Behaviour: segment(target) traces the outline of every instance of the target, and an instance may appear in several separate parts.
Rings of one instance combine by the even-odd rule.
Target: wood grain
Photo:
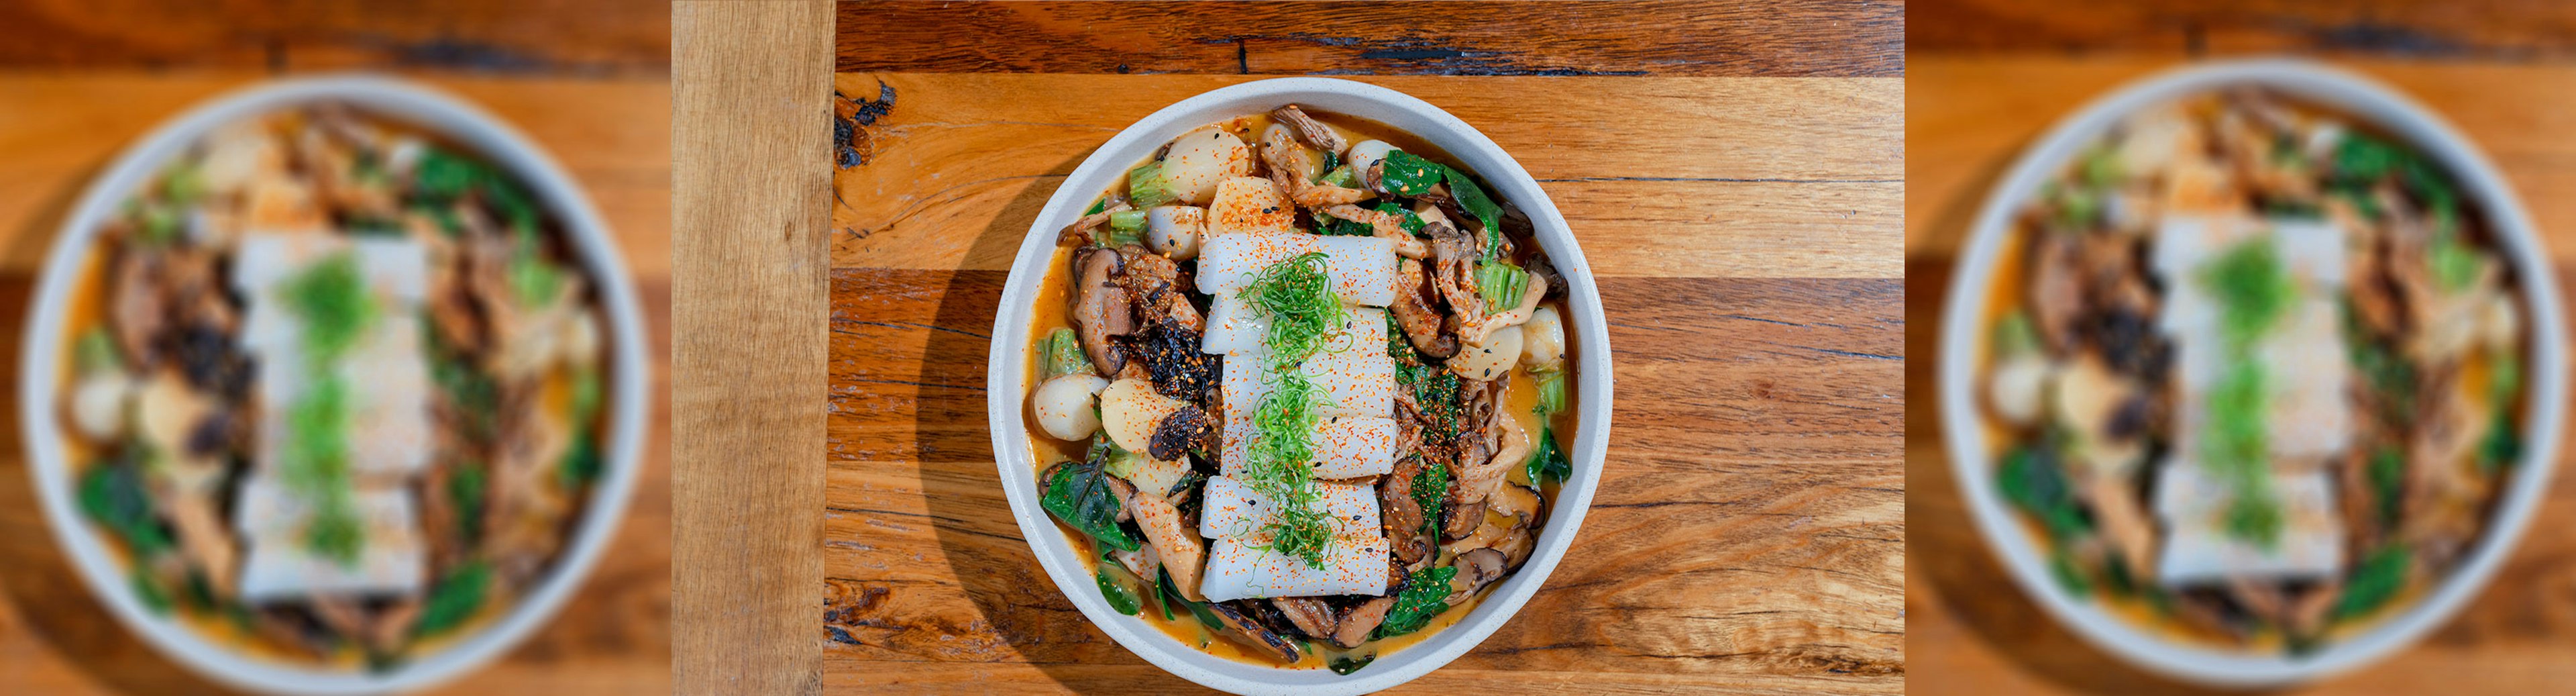
[[[587,0],[469,0],[431,3],[329,2],[314,0],[119,0],[18,0],[0,4],[0,67],[64,69],[239,69],[296,70],[394,69],[562,76],[667,76],[670,55],[668,7],[662,4]]]
[[[1939,313],[1955,253],[1987,190],[2030,140],[2073,108],[2129,79],[2181,63],[2176,56],[1977,52],[1915,55],[1909,77],[1906,178],[1915,189],[1906,206],[1908,321],[1908,376],[1909,391],[1922,396],[1906,420],[1909,537],[1908,648],[1915,662],[1908,691],[1924,694],[2057,693],[2132,694],[2187,692],[2179,684],[2144,674],[2083,643],[2048,617],[2016,589],[1972,527],[1941,441],[1935,382]],[[2421,643],[2362,671],[2291,691],[2304,694],[2535,693],[2563,690],[2576,671],[2564,657],[2576,650],[2576,531],[2576,484],[2562,474],[2552,486],[2530,531],[2483,594]],[[2338,64],[2384,80],[2435,109],[2490,155],[2531,211],[2563,279],[2576,269],[2576,137],[2568,91],[2547,86],[2576,84],[2576,67],[2479,61],[2345,60]]]
[[[1270,72],[1445,73],[1356,77],[1425,98],[1483,130],[1533,174],[1568,217],[1600,281],[1618,366],[1615,424],[1602,485],[1569,556],[1516,618],[1463,658],[1397,691],[1412,693],[1893,693],[1905,687],[1901,438],[1904,288],[1895,247],[1904,193],[1901,64],[1852,73],[1886,77],[1781,77],[1675,44],[1724,41],[1790,24],[1798,38],[1827,30],[1843,12],[1792,2],[1751,7],[1635,5],[1502,6],[1189,5],[1160,13],[1219,22],[1139,23],[1093,5],[843,6],[839,87],[846,116],[893,93],[855,122],[833,202],[830,461],[825,520],[825,683],[833,692],[1195,692],[1199,689],[1135,658],[1082,617],[1035,563],[998,486],[985,409],[984,374],[991,326],[1010,259],[1041,206],[1084,156],[1137,119],[1178,99]],[[1567,37],[1601,31],[1600,61],[1632,60],[1656,76],[1495,77],[1489,64],[1398,63],[1366,56],[1418,26],[1465,54],[1505,56],[1511,69],[1560,65]],[[1282,43],[1236,33],[1267,34],[1278,17],[1325,24],[1361,13],[1380,18],[1344,44],[1335,28]],[[1007,49],[933,49],[911,34],[934,20],[973,27]],[[1563,11],[1566,33],[1479,31],[1486,13]],[[1856,26],[1836,60],[1873,66],[1873,26]],[[1712,37],[1646,35],[1697,21],[1727,27]],[[1629,70],[1604,61],[1585,70]]]
[[[1554,75],[1903,76],[1905,35],[1904,3],[1891,1],[1787,0],[1761,3],[1649,2],[1599,3],[1502,2],[1447,5],[1436,12],[1379,3],[1053,2],[1049,3],[919,2],[845,4],[840,11],[837,71],[1070,73]]]
[[[430,76],[419,79],[479,104],[527,133],[579,180],[601,209],[639,287],[655,381],[641,397],[654,401],[638,486],[618,534],[585,583],[548,625],[500,661],[434,693],[498,695],[668,691],[670,659],[670,480],[666,443],[672,413],[666,400],[670,344],[668,84],[658,79],[488,79]],[[93,176],[132,139],[191,104],[260,79],[257,73],[206,70],[173,77],[118,69],[59,74],[0,73],[0,180],[11,184],[0,188],[0,345],[17,346],[34,273],[72,202]],[[0,429],[0,598],[0,692],[76,696],[112,693],[205,693],[212,687],[149,649],[109,616],[55,548],[25,466],[16,427]]]
[[[1904,197],[1901,79],[1664,78],[1640,80],[1499,77],[1467,81],[1433,77],[1360,78],[1425,98],[1503,142],[1542,185],[1583,239],[1594,271],[1609,275],[1770,277],[1894,277],[1901,272],[1894,208],[1875,205]],[[872,96],[894,88],[897,105],[861,129],[866,165],[842,170],[837,178],[832,241],[835,263],[892,268],[1007,270],[1016,245],[970,248],[976,237],[942,231],[980,228],[997,219],[1032,219],[1054,189],[1100,142],[1156,109],[1194,94],[1254,78],[1218,76],[1107,76],[841,73],[835,84],[842,93]],[[1577,95],[1619,105],[1619,119],[1591,109],[1529,109],[1532,99]],[[1104,91],[1122,95],[1115,103],[1097,99]]]
[[[1963,52],[2044,52],[2054,54],[2146,53],[2170,56],[2293,52],[2348,57],[2412,58],[2451,61],[2557,61],[2576,56],[2576,6],[2548,0],[2500,0],[2303,2],[2298,0],[2165,0],[2118,3],[2069,3],[2040,0],[1917,0],[1908,9],[1907,49],[1913,56]]]
[[[823,2],[768,3],[682,2],[674,6],[674,325],[674,462],[674,690],[681,693],[817,694],[819,648],[810,623],[820,576],[826,292],[824,265],[828,191],[829,45],[832,8]]]

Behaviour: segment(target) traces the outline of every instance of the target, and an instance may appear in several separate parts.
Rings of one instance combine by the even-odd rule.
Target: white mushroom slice
[[[1031,396],[1031,406],[1043,431],[1057,440],[1076,441],[1087,439],[1100,428],[1100,422],[1094,408],[1096,395],[1109,386],[1109,381],[1096,375],[1076,373],[1057,376],[1046,381]]]

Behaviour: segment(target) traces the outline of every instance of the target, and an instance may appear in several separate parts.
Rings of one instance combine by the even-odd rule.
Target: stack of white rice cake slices
[[[1396,387],[1393,359],[1387,354],[1386,306],[1394,297],[1397,263],[1391,240],[1372,237],[1314,235],[1294,229],[1295,208],[1267,179],[1244,177],[1222,182],[1211,205],[1196,278],[1198,290],[1214,297],[1203,342],[1204,352],[1224,355],[1222,475],[1210,478],[1203,491],[1200,534],[1214,540],[1200,590],[1210,602],[1250,598],[1385,594],[1389,578],[1388,541],[1382,530],[1376,490],[1372,484],[1334,482],[1390,473],[1396,453],[1397,425],[1392,419]],[[1240,478],[1255,438],[1291,435],[1256,431],[1255,410],[1272,389],[1267,319],[1238,295],[1271,266],[1309,252],[1323,252],[1334,292],[1347,304],[1346,325],[1319,350],[1294,366],[1328,401],[1317,412],[1312,466],[1319,508],[1330,516],[1334,531],[1321,568],[1268,548],[1277,505]]]

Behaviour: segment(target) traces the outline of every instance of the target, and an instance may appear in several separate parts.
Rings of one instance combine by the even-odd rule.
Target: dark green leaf
[[[81,509],[94,521],[110,530],[128,546],[128,550],[140,558],[149,558],[171,547],[171,540],[156,516],[154,504],[146,487],[141,467],[129,456],[119,456],[95,462],[82,473],[78,496]]]
[[[1370,664],[1376,659],[1376,654],[1362,655],[1355,659],[1349,656],[1337,656],[1329,662],[1329,669],[1338,675],[1348,675],[1356,672]]]
[[[1549,481],[1562,481],[1570,476],[1570,463],[1554,437],[1552,427],[1543,427],[1541,436],[1534,452],[1524,466],[1529,481],[1535,486],[1542,486]]]
[[[1452,591],[1450,584],[1456,573],[1455,566],[1438,566],[1413,573],[1397,597],[1385,620],[1375,632],[1374,637],[1383,638],[1408,634],[1423,629],[1434,618],[1449,608],[1443,600]]]
[[[1401,150],[1391,150],[1382,162],[1380,179],[1382,187],[1394,194],[1407,197],[1418,196],[1431,190],[1442,178],[1443,166]]]
[[[1487,231],[1498,231],[1502,210],[1470,176],[1457,168],[1441,165],[1453,197],[1462,208],[1476,217]]]
[[[417,636],[428,636],[455,629],[475,614],[484,603],[491,579],[489,566],[480,561],[471,561],[455,569],[434,585],[424,606],[419,623],[414,626],[413,633]]]
[[[2375,551],[2354,568],[2345,585],[2345,591],[2332,612],[2337,619],[2349,619],[2366,614],[2382,606],[2397,595],[2404,585],[2411,560],[2403,546],[2392,545]]]
[[[1113,576],[1109,563],[1105,561],[1099,564],[1095,574],[1096,582],[1101,593],[1113,609],[1124,615],[1137,615],[1141,609],[1139,600],[1125,582]]]
[[[1105,459],[1095,457],[1085,461],[1064,463],[1052,470],[1041,501],[1042,507],[1069,526],[1093,538],[1105,547],[1134,552],[1139,548],[1139,542],[1117,523],[1117,516],[1123,506],[1108,481],[1109,476],[1103,470]]]

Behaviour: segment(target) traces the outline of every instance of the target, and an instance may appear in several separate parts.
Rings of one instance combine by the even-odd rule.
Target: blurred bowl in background
[[[234,688],[279,694],[364,694],[413,690],[459,676],[495,658],[540,627],[578,588],[616,530],[637,479],[648,399],[642,315],[622,256],[583,190],[543,151],[503,121],[454,97],[411,83],[380,77],[344,76],[270,82],[217,97],[165,123],[118,155],[77,200],[44,262],[20,351],[20,424],[49,526],[85,583],[125,626],[163,654],[200,674]],[[348,105],[368,118],[397,124],[458,148],[515,180],[560,236],[546,239],[589,280],[599,355],[607,361],[596,380],[606,395],[598,410],[597,471],[588,481],[587,496],[537,580],[506,607],[477,609],[477,618],[391,664],[373,666],[301,662],[269,656],[236,641],[217,640],[176,611],[155,611],[138,592],[128,557],[83,511],[77,486],[82,466],[67,448],[64,366],[73,308],[86,280],[88,260],[131,198],[192,147],[225,126],[325,102]]]
[[[1993,189],[1970,229],[1946,299],[1940,338],[1938,397],[1951,464],[1978,530],[2014,581],[2054,619],[2091,644],[2134,665],[2177,679],[2208,685],[2243,687],[2299,682],[2360,667],[2398,651],[2448,620],[2485,586],[2515,546],[2544,493],[2554,468],[2566,394],[2565,341],[2554,274],[2531,221],[2512,189],[2479,150],[2431,111],[2379,84],[2343,71],[2291,59],[2205,64],[2156,75],[2110,93],[2076,112],[2029,146]],[[2016,219],[2079,156],[2133,115],[2187,97],[2239,86],[2257,86],[2337,112],[2419,152],[2453,175],[2463,203],[2480,212],[2505,263],[2519,279],[2514,293],[2527,309],[2525,445],[2467,556],[2418,596],[2402,597],[2373,623],[2362,624],[2305,653],[2278,648],[2236,650],[2185,640],[2109,610],[2099,601],[2072,592],[2053,575],[2050,552],[1996,487],[2000,448],[1991,442],[1981,392],[1990,331],[1986,320],[2004,248],[2016,238]]]

